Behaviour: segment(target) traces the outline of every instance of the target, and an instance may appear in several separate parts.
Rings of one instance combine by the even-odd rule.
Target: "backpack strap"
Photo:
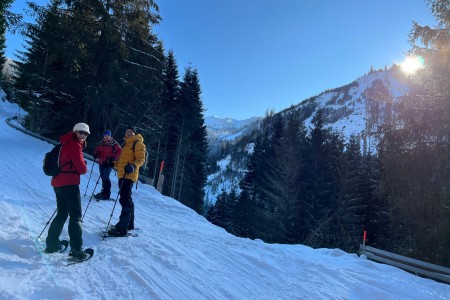
[[[136,145],[139,141],[140,140],[135,140],[133,143],[132,147],[133,153],[134,154],[135,153],[135,149]]]
[[[78,172],[74,170],[72,171],[62,171],[62,168],[70,164],[72,168],[73,164],[73,163],[71,160],[67,162],[61,166],[59,166],[59,173],[76,173]],[[62,144],[59,151],[58,159],[58,163],[59,165],[59,160],[63,145],[64,144]]]
[[[136,145],[139,141],[140,140],[135,140],[133,143],[132,147],[134,158],[134,160],[136,160],[135,155],[135,149]],[[138,189],[139,177],[139,170],[138,173],[138,178],[136,182],[136,190]]]

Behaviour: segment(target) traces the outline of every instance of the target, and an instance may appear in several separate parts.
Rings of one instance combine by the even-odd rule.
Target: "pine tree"
[[[361,174],[362,180],[360,188],[360,192],[362,196],[362,203],[366,206],[365,215],[364,230],[366,230],[369,245],[380,249],[384,249],[388,250],[390,245],[389,238],[389,226],[390,218],[389,209],[387,204],[385,195],[381,195],[379,192],[379,188],[381,179],[381,170],[380,161],[378,157],[369,153],[365,153],[362,158],[362,172]]]
[[[10,11],[11,5],[15,0],[4,0],[0,2],[0,66],[4,65],[6,57],[5,58],[6,39],[5,35],[7,30],[11,29],[14,30],[21,20],[21,16]]]
[[[261,179],[262,181],[265,153],[269,147],[268,136],[266,132],[262,130],[262,134],[258,136],[254,146],[253,152],[247,162],[247,169],[242,180],[239,184],[241,191],[233,217],[233,226],[237,235],[252,238],[262,238],[261,231],[262,226],[261,221],[263,219],[265,195],[261,189]]]
[[[181,125],[178,145],[176,155],[174,179],[172,183],[173,191],[178,200],[199,213],[201,213],[203,206],[203,200],[205,195],[204,188],[207,178],[206,170],[207,150],[207,133],[203,114],[204,110],[201,98],[201,89],[197,70],[188,67],[185,72],[181,85],[180,92]]]
[[[176,153],[180,131],[179,127],[181,118],[180,91],[180,85],[178,68],[173,51],[169,51],[165,61],[165,64],[163,74],[163,84],[161,100],[161,119],[162,135],[160,139],[161,141],[161,151],[162,158],[165,162],[165,177],[164,181],[163,194],[170,195],[174,180],[174,174]]]
[[[380,155],[381,172],[380,190],[387,198],[390,210],[390,237],[397,253],[411,255],[420,259],[425,257],[438,264],[450,264],[444,249],[450,245],[449,232],[449,210],[447,209],[450,197],[450,147],[448,142],[450,138],[450,84],[448,79],[450,74],[450,39],[448,14],[450,10],[448,1],[434,0],[429,2],[431,10],[439,22],[436,28],[414,24],[410,37],[413,48],[410,53],[422,56],[425,62],[424,68],[412,77],[415,85],[409,95],[405,97],[396,117],[396,123],[402,126],[384,126]]]
[[[362,157],[360,151],[360,140],[353,134],[349,140],[345,154],[345,163],[346,167],[343,176],[343,188],[338,201],[337,224],[337,244],[340,249],[353,252],[357,250],[360,239],[364,229],[366,205],[364,203],[363,192],[363,178]]]
[[[305,244],[316,247],[333,245],[335,242],[334,228],[335,224],[335,217],[337,206],[337,199],[339,191],[339,178],[342,148],[342,143],[341,139],[331,134],[330,130],[324,127],[324,111],[318,110],[313,121],[313,127],[309,141],[306,162],[307,173],[305,177],[307,188],[303,197],[303,201],[308,209],[305,215],[308,219],[302,221],[308,225],[308,235],[304,242]]]
[[[29,113],[26,125],[32,130],[56,139],[61,131],[67,130],[71,125],[80,120],[80,114],[83,115],[84,105],[83,84],[85,76],[83,67],[85,62],[82,57],[86,54],[82,46],[90,37],[84,34],[83,28],[75,27],[74,12],[65,8],[61,1],[52,0],[47,9],[30,3],[30,6],[38,16],[37,23],[29,25],[26,34],[29,44],[25,52],[20,53],[22,62],[19,66],[19,75],[16,86],[18,101]]]
[[[226,191],[222,189],[222,191],[217,198],[215,203],[214,205],[208,213],[206,218],[209,221],[213,224],[223,228],[226,229],[231,221],[228,215],[232,212],[230,211],[229,211],[227,207],[228,195]]]

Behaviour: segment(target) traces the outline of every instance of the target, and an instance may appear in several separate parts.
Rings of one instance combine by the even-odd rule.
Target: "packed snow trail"
[[[161,195],[152,187],[140,183],[138,190],[132,189],[136,207],[136,226],[140,228],[138,237],[108,238],[103,241],[98,233],[105,228],[114,205],[112,201],[92,201],[83,221],[84,247],[92,247],[95,251],[93,258],[88,261],[67,267],[68,253],[42,254],[35,240],[56,208],[54,192],[50,185],[50,177],[44,175],[42,169],[43,155],[51,149],[52,145],[29,136],[7,125],[5,119],[18,110],[9,104],[0,101],[0,194],[0,299],[288,299],[450,299],[450,286],[414,276],[399,269],[369,261],[336,249],[314,249],[300,245],[266,244],[259,240],[238,238],[211,224],[204,218],[175,200]],[[88,202],[99,171],[95,165],[88,191],[88,196],[82,198],[83,212]],[[82,194],[87,186],[88,175],[83,175],[80,188]],[[117,180],[112,174],[113,182],[112,195],[118,195]],[[112,221],[117,221],[121,209],[118,203]],[[68,239],[67,222],[60,239]],[[45,230],[42,239],[48,234]]]

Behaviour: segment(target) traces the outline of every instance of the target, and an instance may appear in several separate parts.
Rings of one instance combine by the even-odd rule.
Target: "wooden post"
[[[162,174],[163,172],[164,164],[164,160],[161,162],[159,175],[157,185],[157,191],[161,193],[162,191],[163,184],[164,180],[164,175]]]
[[[162,188],[164,180],[164,175],[162,175],[160,174],[157,185],[157,191],[161,193],[162,193]]]

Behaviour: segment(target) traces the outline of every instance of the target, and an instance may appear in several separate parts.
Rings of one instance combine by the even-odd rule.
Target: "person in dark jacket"
[[[87,166],[83,156],[82,149],[86,147],[86,139],[89,133],[89,126],[84,123],[77,123],[71,131],[60,137],[60,141],[62,145],[59,162],[62,167],[60,173],[52,178],[51,183],[54,189],[56,195],[57,213],[50,226],[46,240],[46,247],[45,252],[50,253],[57,252],[60,248],[60,242],[59,238],[68,216],[70,217],[68,230],[70,238],[70,245],[71,249],[69,256],[81,259],[87,257],[82,248],[83,241],[82,234],[81,219],[82,215],[80,191],[79,187],[80,181],[80,175],[87,173]]]
[[[96,148],[94,152],[94,157],[95,161],[99,164],[99,170],[102,181],[102,190],[93,197],[99,200],[110,200],[111,188],[110,174],[114,165],[114,162],[117,161],[120,156],[122,149],[116,140],[112,138],[110,129],[103,132],[103,137],[101,142]]]
[[[122,210],[119,218],[119,222],[112,228],[108,232],[109,235],[116,236],[127,236],[129,230],[134,229],[135,214],[134,213],[134,203],[132,199],[132,188],[134,183],[137,182],[139,174],[139,168],[144,164],[146,153],[146,147],[142,135],[136,133],[136,127],[128,126],[125,133],[125,142],[123,146],[122,153],[117,162],[115,162],[114,166],[118,173],[120,193],[119,201],[122,207]]]

